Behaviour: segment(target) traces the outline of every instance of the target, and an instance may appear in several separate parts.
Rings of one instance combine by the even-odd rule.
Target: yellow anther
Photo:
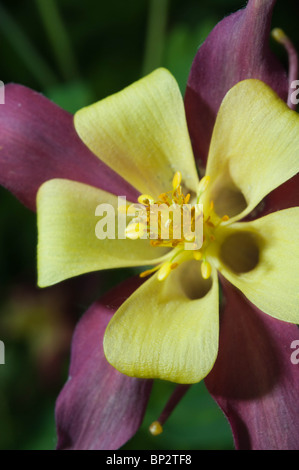
[[[206,261],[203,261],[201,265],[201,272],[203,279],[208,279],[210,278],[212,269],[210,263]]]
[[[162,202],[167,204],[170,205],[170,200],[167,194],[168,193],[163,193],[159,195],[159,202]]]
[[[229,216],[228,215],[224,215],[222,218],[223,219],[221,220],[225,222],[229,220]]]
[[[202,252],[198,250],[197,251],[193,251],[193,255],[195,260],[199,260],[198,261],[202,259]]]
[[[170,273],[172,268],[171,269],[171,264],[173,264],[169,262],[165,262],[161,267],[158,272],[158,276],[157,277],[159,281],[162,281],[166,279]]]
[[[207,188],[209,184],[210,180],[210,176],[209,175],[205,175],[200,181],[198,187],[198,193],[200,193],[204,192]]]
[[[211,200],[210,205],[210,209],[213,210],[214,208],[214,202],[215,201]]]
[[[154,436],[157,436],[163,432],[163,428],[159,421],[155,421],[150,425],[149,429],[150,433]]]
[[[177,171],[174,176],[173,178],[172,185],[172,186],[174,190],[178,188],[181,183],[182,179],[182,175],[180,171]]]
[[[152,270],[147,270],[139,274],[140,279],[141,278],[144,278],[148,276],[152,273]]]
[[[187,194],[186,198],[185,196],[185,201],[184,202],[186,205],[189,201],[191,196],[190,194],[191,193]]]
[[[287,37],[283,30],[280,28],[275,28],[271,31],[271,35],[277,42],[282,43],[287,39]]]
[[[126,237],[132,240],[136,240],[142,236],[145,232],[147,228],[146,225],[145,225],[141,223],[135,223],[131,222],[126,228],[125,233]]]
[[[154,198],[152,196],[145,194],[143,194],[138,197],[138,202],[141,204],[147,205],[150,204],[154,204],[155,202]]]
[[[139,274],[139,277],[142,278],[149,276],[151,274],[159,269],[159,266],[155,266],[155,267],[145,271]]]
[[[171,266],[171,270],[173,270],[179,266],[179,263],[175,262],[176,263],[172,263]]]

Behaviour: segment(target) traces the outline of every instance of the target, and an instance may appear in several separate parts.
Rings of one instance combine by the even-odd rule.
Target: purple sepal
[[[78,324],[73,337],[69,378],[57,399],[56,410],[56,418],[58,438],[57,450],[111,450],[120,448],[135,434],[141,424],[152,387],[152,381],[128,377],[120,373],[107,362],[103,350],[103,338],[106,327],[114,312],[141,283],[140,279],[133,278],[126,281],[114,289],[90,307]]]
[[[194,59],[188,81],[185,97],[185,104],[187,120],[195,157],[205,164],[216,116],[223,98],[230,88],[240,81],[249,78],[260,79],[272,87],[285,102],[288,97],[288,80],[286,72],[282,66],[271,51],[269,45],[272,13],[276,0],[249,0],[247,7],[225,18],[217,24],[199,49]]]
[[[0,106],[0,183],[10,191],[26,206],[35,211],[36,192],[42,183],[52,178],[63,178],[78,181],[100,188],[118,195],[126,196],[130,201],[135,201],[138,196],[137,192],[127,183],[97,158],[80,140],[73,125],[73,116],[59,107],[39,93],[20,85],[8,84],[5,88],[5,104]]]
[[[205,380],[208,389],[212,396],[224,412],[231,426],[237,449],[264,450],[299,450],[299,404],[298,400],[299,380],[299,353],[298,349],[299,341],[299,328],[295,325],[277,320],[263,313],[247,301],[239,291],[222,279],[222,285],[225,302],[221,317],[220,340],[219,354],[214,367]],[[297,352],[295,347],[297,343]]]

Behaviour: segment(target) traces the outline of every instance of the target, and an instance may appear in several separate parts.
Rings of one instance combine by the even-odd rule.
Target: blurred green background
[[[177,79],[183,95],[191,64],[196,51],[214,25],[226,15],[244,6],[242,0],[101,0],[1,0],[0,5],[0,37],[1,45],[0,78],[4,83],[13,82],[20,83],[41,92],[65,109],[72,112],[119,90],[159,66],[166,66]],[[0,365],[0,449],[54,449],[56,441],[54,417],[55,399],[67,376],[71,335],[77,320],[97,296],[131,274],[131,270],[88,275],[83,279],[67,281],[61,286],[40,290],[36,288],[36,232],[35,215],[24,208],[4,189],[0,188],[0,338],[6,345],[6,365]],[[192,386],[167,423],[163,434],[155,438],[149,435],[148,426],[159,416],[174,386],[168,383],[156,381],[143,426],[134,438],[126,445],[125,449],[232,449],[233,445],[230,429],[222,413],[207,392],[203,384]],[[299,50],[298,15],[298,0],[278,0],[272,25],[284,28]],[[271,44],[282,61],[287,65],[285,53],[279,45]]]

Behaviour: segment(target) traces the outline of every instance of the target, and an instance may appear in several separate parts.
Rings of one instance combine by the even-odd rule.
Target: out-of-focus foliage
[[[0,78],[4,83],[16,82],[40,91],[68,111],[73,112],[85,105],[118,91],[158,66],[165,66],[175,75],[183,94],[192,61],[197,49],[214,25],[225,16],[245,5],[241,0],[84,0],[0,0],[0,39],[1,43]],[[0,366],[0,449],[53,449],[56,443],[54,416],[55,399],[67,376],[71,335],[77,320],[94,299],[124,278],[131,274],[130,270],[89,275],[83,278],[63,283],[63,288],[36,289],[36,229],[35,216],[22,206],[4,189],[0,187],[0,340],[5,342],[6,364]],[[132,441],[126,445],[125,449],[232,449],[231,431],[224,417],[206,391],[203,384],[197,384],[190,389],[166,425],[164,434],[153,439],[146,429],[161,412],[173,388],[173,384],[156,382],[143,426]],[[277,1],[273,24],[283,28],[299,48],[297,0]],[[273,43],[273,48],[287,66],[286,56],[281,47]]]

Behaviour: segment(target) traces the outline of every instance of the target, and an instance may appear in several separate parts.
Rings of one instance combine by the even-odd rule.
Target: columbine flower
[[[161,275],[162,264],[167,260],[162,247],[154,247],[146,240],[125,240],[118,251],[102,252],[102,259],[94,258],[94,253],[98,254],[99,240],[88,237],[94,230],[94,207],[100,202],[99,193],[105,202],[114,200],[113,196],[95,188],[127,196],[128,201],[136,201],[141,192],[158,199],[161,192],[173,191],[173,174],[181,174],[182,192],[195,202],[199,183],[192,156],[181,99],[174,81],[167,72],[159,71],[121,93],[78,114],[77,128],[90,147],[105,161],[132,183],[138,191],[116,176],[80,142],[73,129],[71,117],[37,93],[16,85],[6,86],[6,104],[1,125],[0,181],[34,211],[36,191],[43,182],[55,178],[69,179],[51,181],[42,187],[39,197],[41,233],[40,283],[46,285],[74,275],[103,267],[140,263],[141,256],[146,255],[148,264],[157,262],[160,270],[142,284],[137,278],[128,281],[94,304],[82,318],[74,335],[69,379],[57,401],[58,448],[118,448],[132,436],[139,427],[153,382],[123,375],[109,365],[103,355],[102,342],[106,327],[114,312],[120,307],[115,321],[111,323],[106,335],[106,353],[112,355],[113,334],[123,338],[120,314],[131,316],[136,312],[132,322],[124,322],[129,339],[134,327],[137,339],[143,327],[145,343],[144,355],[135,362],[139,375],[174,376],[204,377],[213,365],[205,384],[230,420],[237,448],[296,448],[298,444],[297,405],[298,374],[289,359],[288,344],[299,335],[296,326],[273,317],[296,322],[297,306],[287,307],[295,298],[294,279],[287,268],[296,264],[289,242],[295,231],[289,210],[252,222],[239,222],[265,194],[296,173],[295,148],[296,138],[290,138],[297,120],[269,89],[260,82],[244,82],[230,92],[223,103],[214,133],[207,172],[210,180],[201,197],[206,211],[213,211],[211,227],[206,215],[205,230],[208,236],[200,253],[196,253],[193,260],[177,260]],[[288,91],[287,75],[266,46],[274,0],[263,1],[249,0],[248,7],[220,22],[196,55],[189,80],[185,102],[188,125],[195,157],[205,161],[217,111],[226,92],[241,79],[255,77],[267,82],[286,102]],[[266,197],[266,211],[298,204],[298,197],[295,176]],[[221,308],[220,350],[213,366],[217,351],[218,303],[216,268],[218,268],[225,301]],[[163,331],[167,340],[161,355],[164,362],[171,347],[175,354],[165,372],[159,366]],[[203,340],[199,345],[204,355],[198,359],[198,371],[194,365],[195,342],[187,344],[187,335]],[[270,169],[255,151],[261,146],[273,150]],[[168,324],[157,313],[164,301],[166,318],[183,318],[176,326],[173,321]],[[287,286],[284,299],[270,286],[271,274],[276,284]],[[243,298],[240,289],[259,306],[266,304],[267,316]],[[150,310],[155,298],[160,303],[139,324],[143,308]],[[161,329],[148,330],[144,325],[152,320],[161,320]],[[247,159],[252,157],[261,170],[254,173]],[[139,121],[133,111],[140,106],[144,105]],[[237,246],[243,248],[244,259],[235,255]],[[63,266],[57,248],[70,263]],[[156,158],[148,160],[148,144]],[[161,423],[174,403],[175,398],[166,409]],[[175,348],[173,343],[178,338],[186,338]],[[192,365],[186,372],[180,362]],[[126,152],[137,159],[126,161]],[[134,252],[123,248],[128,246],[134,244]],[[53,210],[54,221],[50,219],[48,210]],[[292,196],[284,188],[294,188]],[[97,127],[97,118],[102,115],[103,119]],[[139,174],[138,169],[146,167],[147,171]],[[180,386],[176,399],[185,389]],[[253,261],[246,258],[249,253],[254,255]],[[232,128],[227,124],[233,120],[236,125]],[[257,124],[265,114],[261,128]],[[156,348],[149,348],[151,338]],[[255,97],[244,96],[244,90]],[[239,288],[234,288],[223,275]],[[121,348],[120,354],[131,352]]]
[[[39,190],[37,200],[39,236],[38,253],[39,285],[43,287],[92,270],[132,266],[157,265],[156,272],[120,307],[110,322],[105,334],[104,347],[107,359],[116,369],[127,375],[145,378],[158,378],[186,384],[198,382],[210,372],[218,353],[219,293],[216,269],[262,311],[280,320],[295,323],[299,321],[299,299],[297,294],[299,207],[281,211],[251,222],[241,222],[268,193],[298,172],[299,116],[286,106],[268,86],[257,80],[243,81],[231,89],[220,107],[211,142],[206,175],[199,183],[188,135],[182,100],[175,80],[166,70],[160,69],[119,93],[78,112],[75,117],[75,126],[81,138],[89,148],[140,192],[139,202],[149,198],[158,201],[172,187],[173,193],[183,193],[180,179],[195,200],[204,202],[204,243],[202,248],[193,252],[185,250],[174,240],[175,249],[163,254],[164,241],[151,243],[147,240],[97,240],[94,234],[96,206],[103,201],[117,208],[117,197],[84,184],[61,179],[48,181]]]

